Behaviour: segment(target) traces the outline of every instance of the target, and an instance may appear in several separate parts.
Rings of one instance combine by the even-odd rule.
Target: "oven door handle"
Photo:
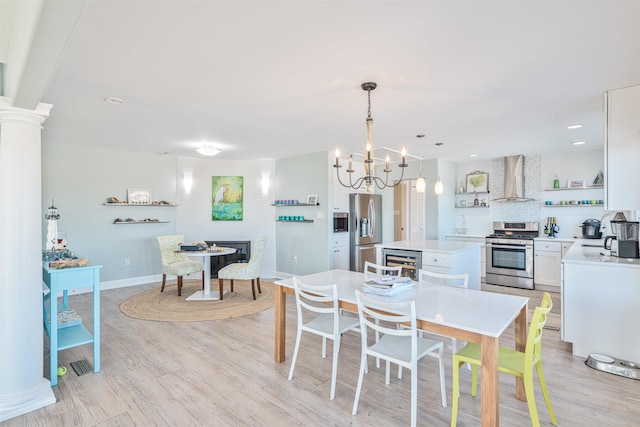
[[[529,248],[533,248],[533,246],[532,245],[522,244],[512,244],[506,245],[487,243],[487,247],[494,249],[510,249],[525,248],[525,249]]]

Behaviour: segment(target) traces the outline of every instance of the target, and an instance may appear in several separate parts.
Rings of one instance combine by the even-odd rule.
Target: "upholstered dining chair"
[[[179,249],[184,240],[183,235],[167,235],[163,236],[157,236],[157,240],[159,245],[161,257],[163,274],[161,292],[163,292],[165,287],[167,275],[177,275],[178,296],[181,296],[181,292],[183,283],[183,276],[193,273],[202,272],[202,283],[204,287],[204,265],[200,262],[194,261],[181,254],[176,253]]]
[[[264,250],[266,246],[267,237],[260,237],[253,242],[251,252],[251,256],[248,263],[236,263],[228,265],[218,271],[219,285],[220,300],[223,300],[223,289],[224,279],[230,279],[230,291],[234,292],[234,280],[251,280],[253,299],[256,300],[256,282],[257,284],[258,292],[261,293],[260,282],[260,273]]]
[[[533,371],[535,367],[545,402],[553,425],[558,425],[551,403],[543,374],[541,346],[542,342],[542,331],[553,305],[550,295],[545,291],[540,306],[536,307],[531,320],[524,352],[501,346],[499,348],[499,371],[523,378],[526,397],[528,405],[532,426],[536,427],[540,426],[535,400],[533,382]],[[451,426],[456,426],[459,394],[459,370],[463,363],[470,363],[472,367],[472,396],[476,395],[477,390],[478,368],[481,363],[481,353],[480,348],[477,344],[469,343],[453,356],[453,397]]]

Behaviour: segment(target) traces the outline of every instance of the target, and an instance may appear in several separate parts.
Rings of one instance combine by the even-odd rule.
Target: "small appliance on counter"
[[[582,230],[582,239],[601,239],[602,237],[601,224],[600,220],[596,219],[586,219],[580,227]]]
[[[636,221],[611,220],[611,229],[614,235],[605,237],[604,248],[611,251],[611,255],[623,258],[640,258],[640,248],[639,244],[640,228],[640,222]]]

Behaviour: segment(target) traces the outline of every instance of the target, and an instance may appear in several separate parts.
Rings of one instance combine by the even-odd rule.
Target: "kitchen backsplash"
[[[541,156],[526,156],[524,160],[524,197],[533,199],[532,201],[522,202],[492,202],[493,210],[493,221],[540,221],[541,213],[540,194],[541,196],[541,184],[540,180],[541,172]],[[505,165],[504,158],[498,158],[493,160],[492,165],[492,178],[490,182],[491,199],[499,198],[503,196],[504,192],[504,181]]]

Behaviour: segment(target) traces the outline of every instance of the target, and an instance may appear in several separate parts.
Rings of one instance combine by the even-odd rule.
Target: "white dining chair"
[[[371,356],[385,360],[387,365],[386,374],[386,385],[390,382],[389,363],[394,363],[411,370],[411,426],[415,426],[417,417],[417,362],[425,356],[430,356],[438,359],[439,364],[442,405],[446,407],[446,398],[443,353],[444,347],[441,341],[418,337],[415,301],[397,302],[388,302],[370,298],[364,295],[360,291],[356,291],[356,298],[360,322],[362,346],[361,363],[352,414],[356,416],[364,376],[367,365],[367,357]],[[371,344],[367,328],[380,332],[380,338]],[[409,324],[410,328],[398,328],[399,324]]]
[[[322,336],[322,357],[326,358],[326,339],[333,339],[333,355],[330,400],[334,400],[336,383],[338,356],[342,334],[350,330],[357,329],[360,323],[358,318],[343,315],[339,314],[337,288],[336,284],[320,285],[313,285],[307,284],[294,277],[293,279],[298,318],[298,322],[295,347],[288,379],[292,380],[303,331]]]
[[[437,273],[422,269],[419,269],[419,280],[437,284],[462,288],[468,288],[468,274],[449,274]],[[452,337],[452,353],[457,353],[457,339]]]
[[[400,276],[402,273],[402,266],[388,266],[372,263],[366,260],[364,266],[365,282],[383,276]],[[376,357],[376,368],[380,368],[380,359]],[[379,337],[379,332],[375,331],[376,341]]]

